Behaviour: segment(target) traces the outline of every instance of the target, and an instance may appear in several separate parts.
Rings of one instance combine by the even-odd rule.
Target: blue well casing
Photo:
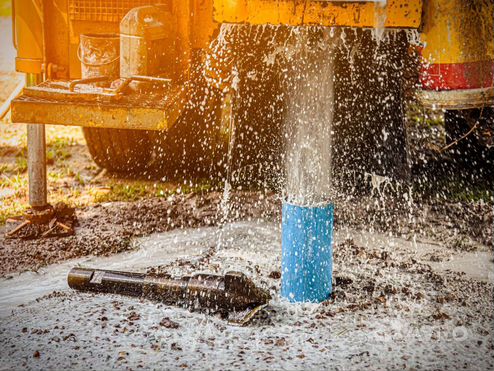
[[[285,202],[282,209],[282,281],[281,296],[292,302],[321,302],[326,300],[330,297],[332,290],[333,252],[332,248],[333,236],[333,227],[334,207],[332,203],[322,206],[310,207],[293,205]]]

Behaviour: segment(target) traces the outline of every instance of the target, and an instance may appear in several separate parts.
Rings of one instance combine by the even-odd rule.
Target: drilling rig
[[[420,38],[419,96],[425,105],[446,110],[446,123],[451,137],[470,131],[471,119],[492,114],[494,99],[493,2],[488,0],[363,0],[357,1],[323,0],[13,0],[13,42],[17,50],[16,70],[26,74],[26,86],[22,94],[12,102],[12,122],[28,124],[30,203],[34,209],[47,206],[44,124],[82,126],[92,158],[100,167],[119,172],[145,168],[158,152],[165,156],[165,167],[176,162],[211,169],[221,162],[225,136],[229,132],[224,128],[225,86],[239,80],[232,110],[244,135],[236,143],[245,147],[270,147],[271,154],[280,152],[275,144],[281,140],[269,130],[283,121],[283,101],[279,99],[279,78],[275,72],[257,80],[247,78],[266,67],[260,63],[268,41],[280,37],[292,27],[347,29],[348,52],[338,57],[335,81],[336,99],[344,103],[337,107],[337,129],[343,133],[343,158],[349,168],[364,161],[374,173],[400,178],[406,176],[406,145],[402,87],[407,77],[400,72],[400,63],[410,51],[405,35],[387,47],[394,59],[384,72],[373,60],[373,51],[381,46],[363,31],[370,29],[395,30],[414,30]],[[210,50],[221,35],[224,24],[233,29],[232,52],[215,66]],[[359,100],[347,98],[360,91]],[[357,63],[357,67],[349,65],[349,56]],[[392,119],[382,120],[383,112]],[[215,84],[207,83],[213,77]]]

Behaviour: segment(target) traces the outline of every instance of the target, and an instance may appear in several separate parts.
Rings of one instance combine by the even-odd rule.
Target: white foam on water
[[[76,263],[101,268],[143,271],[148,267],[172,262],[179,258],[198,259],[216,240],[216,228],[202,228],[157,234],[135,241],[138,250],[105,258],[91,258],[68,262],[49,267],[37,274],[28,273],[0,282],[0,356],[3,368],[52,369],[81,369],[138,368],[179,369],[187,365],[187,369],[200,370],[205,368],[226,369],[321,369],[330,365],[336,369],[396,369],[406,363],[407,367],[445,369],[469,359],[480,367],[489,367],[487,343],[473,346],[482,338],[476,331],[487,324],[478,321],[471,325],[458,325],[453,320],[442,323],[423,322],[424,311],[431,312],[436,304],[409,299],[403,303],[411,312],[384,307],[321,318],[322,313],[345,307],[344,299],[326,306],[315,304],[288,304],[279,297],[279,280],[269,278],[270,272],[280,269],[280,226],[272,223],[240,222],[224,225],[224,248],[202,267],[205,272],[222,273],[229,270],[242,270],[259,286],[269,289],[272,295],[268,318],[244,328],[230,326],[219,318],[138,299],[113,295],[76,293],[68,290],[65,281],[68,270]],[[419,259],[431,250],[443,250],[445,246],[417,241],[413,250],[413,242],[378,234],[345,229],[336,231],[336,243],[340,244],[348,238],[369,249],[383,249],[394,256],[415,257]],[[413,284],[416,276],[397,271],[393,276],[381,276],[370,263],[350,269],[335,262],[336,273],[357,279],[365,274],[387,282],[408,281]],[[158,325],[165,316],[179,324],[179,329],[171,329]],[[35,299],[52,291],[64,291],[63,295]],[[173,274],[189,273],[188,268],[177,266]],[[24,307],[6,306],[13,298]],[[139,319],[128,320],[132,312],[137,312]],[[40,351],[40,359],[32,357],[36,351]]]

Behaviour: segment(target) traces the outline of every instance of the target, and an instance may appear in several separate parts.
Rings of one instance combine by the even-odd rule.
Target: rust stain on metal
[[[175,89],[159,99],[140,99],[134,96],[132,100],[114,95],[105,95],[100,92],[83,92],[77,91],[71,92],[67,89],[51,86],[26,89],[25,94],[12,102],[12,122],[19,123],[46,124],[106,128],[150,130],[167,130],[175,123],[183,109],[185,91],[180,88]]]
[[[450,109],[459,110],[479,107],[490,106],[494,104],[494,88],[480,88],[478,89],[450,90],[448,91],[434,91],[420,90],[418,93],[418,97],[423,106],[437,109]]]
[[[190,310],[205,310],[211,313],[220,313],[226,317],[231,313],[246,312],[245,319],[250,320],[255,312],[268,303],[271,297],[267,291],[259,288],[245,275],[239,272],[228,272],[224,276],[208,274],[197,274],[190,276],[175,278],[169,275],[164,275],[110,271],[75,267],[68,273],[68,285],[73,289],[84,291],[117,294],[145,298],[162,302],[168,305],[176,305],[184,307]],[[241,320],[234,323],[242,324]]]

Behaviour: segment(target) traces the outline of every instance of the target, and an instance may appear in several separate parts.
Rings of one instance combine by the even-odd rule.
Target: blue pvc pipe
[[[292,302],[322,302],[330,297],[332,290],[332,267],[333,253],[332,249],[334,205],[330,204],[314,207],[305,207],[284,203],[282,211],[282,283],[281,296]]]

